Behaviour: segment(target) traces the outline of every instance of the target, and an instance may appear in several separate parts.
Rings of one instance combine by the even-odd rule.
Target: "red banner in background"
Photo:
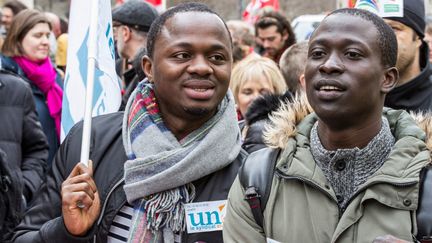
[[[153,5],[154,6],[158,6],[162,4],[162,0],[147,0],[145,1]]]
[[[249,23],[254,24],[260,12],[260,10],[268,8],[269,9],[271,9],[275,11],[279,10],[279,0],[251,0],[251,1],[247,6],[244,12],[243,13],[243,20]]]
[[[354,8],[356,3],[356,0],[348,0],[348,7],[350,8]]]
[[[145,1],[153,5],[158,11],[160,13],[166,10],[166,6],[165,2],[167,1],[164,0],[147,0]]]
[[[146,2],[147,2],[152,5],[160,12],[164,11],[166,9],[165,2],[164,0],[142,0]],[[123,4],[123,3],[129,1],[127,0],[116,0],[115,5],[116,6]]]

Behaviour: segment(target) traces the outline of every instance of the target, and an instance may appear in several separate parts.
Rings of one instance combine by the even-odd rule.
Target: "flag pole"
[[[88,62],[87,71],[86,93],[85,100],[85,107],[83,123],[83,129],[81,149],[81,153],[80,162],[88,166],[90,144],[91,134],[92,112],[93,95],[94,83],[94,77],[96,61],[96,45],[97,35],[98,13],[98,4],[99,0],[91,0],[91,12],[89,32]]]

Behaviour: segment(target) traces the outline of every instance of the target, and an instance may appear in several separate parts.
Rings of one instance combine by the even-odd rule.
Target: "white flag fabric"
[[[69,23],[69,34],[66,75],[65,76],[61,128],[61,140],[63,141],[67,134],[74,124],[82,120],[84,115],[88,57],[90,18],[91,20],[90,12],[89,1],[79,0],[72,0],[71,5]],[[94,78],[93,107],[92,116],[100,115],[118,111],[121,101],[121,90],[120,81],[115,71],[115,65],[114,44],[112,27],[111,4],[111,0],[97,0],[99,9],[97,31],[97,45],[96,64]]]

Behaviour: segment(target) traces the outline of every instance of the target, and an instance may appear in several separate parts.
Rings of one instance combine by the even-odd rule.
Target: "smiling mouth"
[[[208,100],[212,98],[214,96],[215,92],[215,87],[202,87],[186,86],[185,88],[185,92],[188,97],[195,100]]]
[[[211,88],[191,88],[195,91],[198,92],[204,92],[210,89]]]
[[[344,91],[340,88],[335,86],[329,85],[323,85],[325,86],[321,86],[319,89],[319,91]]]

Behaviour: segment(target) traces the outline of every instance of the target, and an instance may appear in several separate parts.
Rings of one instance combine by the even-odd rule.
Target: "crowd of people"
[[[122,102],[119,112],[93,117],[88,165],[79,162],[83,127],[82,121],[75,125],[60,145],[60,129],[64,74],[66,69],[67,21],[52,13],[33,10],[16,0],[6,2],[2,8],[0,39],[0,198],[0,242],[163,242],[167,243],[202,242],[425,242],[432,239],[432,174],[431,170],[432,130],[432,57],[432,27],[427,24],[423,0],[403,1],[403,16],[383,18],[365,9],[347,8],[335,10],[328,14],[307,41],[298,42],[288,19],[279,11],[262,11],[254,25],[238,20],[225,21],[218,13],[201,3],[183,3],[161,12],[142,0],[131,0],[113,8],[112,19],[116,53],[116,71],[123,84]]]

